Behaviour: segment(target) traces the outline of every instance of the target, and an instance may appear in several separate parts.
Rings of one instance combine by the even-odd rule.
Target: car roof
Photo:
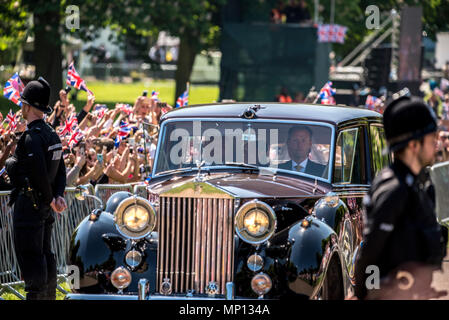
[[[327,105],[296,103],[252,102],[246,103],[222,103],[195,105],[175,109],[162,116],[161,120],[177,119],[182,118],[241,118],[242,113],[250,106],[260,105],[262,107],[256,112],[257,118],[262,119],[302,120],[307,121],[322,121],[337,125],[343,122],[352,120],[375,119],[382,120],[382,115],[376,112],[361,108],[351,107],[343,105],[331,106]]]

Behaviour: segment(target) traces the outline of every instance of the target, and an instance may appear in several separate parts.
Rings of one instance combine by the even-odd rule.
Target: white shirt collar
[[[304,172],[307,165],[308,159],[307,157],[305,160],[300,163],[300,165],[302,168],[300,172]],[[292,171],[298,171],[296,170],[297,164],[292,158]]]

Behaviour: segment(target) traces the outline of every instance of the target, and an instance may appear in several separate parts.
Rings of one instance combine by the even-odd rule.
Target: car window
[[[177,120],[169,122],[164,125],[159,148],[157,152],[154,174],[162,173],[167,171],[195,167],[197,160],[205,161],[205,166],[212,167],[225,165],[230,162],[242,163],[262,167],[268,167],[297,172],[299,174],[306,174],[329,180],[328,168],[332,137],[332,126],[318,122],[314,123],[290,122],[251,121],[251,122],[239,120],[221,121],[202,120],[188,121]],[[303,168],[298,168],[298,164],[306,164]]]
[[[385,136],[384,129],[382,126],[375,125],[371,125],[370,128],[371,153],[372,155],[372,171],[374,178],[383,167],[388,166],[390,161],[388,153],[383,155],[383,150],[387,148],[387,144]]]
[[[340,132],[337,139],[335,151],[335,161],[333,183],[344,183],[362,184],[365,182],[363,173],[362,158],[363,154],[360,141],[360,128],[352,128]]]

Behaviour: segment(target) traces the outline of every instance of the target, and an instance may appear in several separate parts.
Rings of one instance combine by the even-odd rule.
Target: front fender
[[[324,279],[327,267],[334,253],[338,253],[338,240],[337,235],[331,227],[322,221],[313,216],[309,216],[294,225],[274,236],[266,250],[267,254],[274,260],[283,266],[276,270],[283,270],[284,276],[276,278],[284,278],[286,283],[284,290],[283,296],[301,296],[310,297],[314,296],[321,286]]]
[[[119,266],[126,266],[125,259],[126,252],[131,249],[132,241],[123,238],[117,231],[113,219],[113,215],[107,212],[102,212],[96,221],[91,221],[88,216],[81,222],[72,235],[69,252],[68,264],[77,266],[79,269],[80,280],[79,282],[80,288],[74,291],[81,293],[106,293],[117,292],[117,288],[113,287],[110,281],[110,275]],[[144,256],[144,261],[138,269],[131,271],[132,281],[129,287],[123,290],[123,292],[137,292],[137,284],[139,279],[143,277],[149,279],[152,284],[156,282],[155,276],[157,251],[157,240],[154,244],[145,244],[143,252]]]

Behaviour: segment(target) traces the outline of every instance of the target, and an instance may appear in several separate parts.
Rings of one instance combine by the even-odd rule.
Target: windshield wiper
[[[250,169],[259,170],[261,169],[258,166],[245,163],[239,162],[225,162],[225,165],[234,166],[236,166]]]

